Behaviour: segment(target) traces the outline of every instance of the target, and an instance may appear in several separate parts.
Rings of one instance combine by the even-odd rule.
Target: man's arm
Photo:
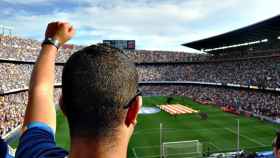
[[[45,123],[55,131],[56,127],[56,115],[55,106],[53,101],[53,97],[55,74],[55,59],[58,52],[56,47],[52,45],[48,44],[44,44],[34,67],[31,78],[30,82],[29,95],[27,107],[25,115],[23,127],[23,131],[25,130],[27,125],[32,122],[38,122]],[[74,35],[75,31],[68,23],[55,22],[49,24],[46,31],[45,36],[53,38],[57,40],[62,44],[68,41]]]

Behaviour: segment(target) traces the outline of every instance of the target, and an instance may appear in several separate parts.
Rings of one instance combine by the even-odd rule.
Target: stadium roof
[[[186,46],[195,49],[199,50],[203,50],[223,47],[226,46],[230,46],[251,42],[274,38],[280,36],[280,15],[271,18],[251,25],[238,29],[222,34],[204,39],[187,43],[183,44],[183,46]],[[212,51],[208,51],[209,54]]]

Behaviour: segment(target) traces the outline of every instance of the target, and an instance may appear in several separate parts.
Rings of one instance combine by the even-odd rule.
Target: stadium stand
[[[173,52],[163,52],[162,62],[143,62],[135,61],[135,57],[138,53],[132,53],[134,57],[133,58],[137,65],[138,72],[140,77],[138,81],[190,81],[211,82],[215,83],[219,82],[224,83],[231,83],[245,85],[254,85],[262,87],[270,87],[275,88],[279,87],[279,58],[272,57],[268,58],[261,58],[246,60],[240,60],[211,62],[207,63],[203,62],[179,62],[176,59],[183,55],[179,52],[178,54]],[[243,110],[249,111],[259,115],[263,115],[271,117],[276,117],[279,113],[279,99],[275,99],[273,93],[260,92],[258,91],[243,90],[243,93],[237,89],[232,89],[215,87],[195,86],[184,85],[181,89],[175,89],[165,85],[157,86],[152,86],[152,88],[148,89],[144,86],[144,92],[148,95],[181,95],[204,101],[209,101],[220,106],[229,105],[235,106],[237,95],[240,99],[240,105]],[[1,86],[1,95],[19,90],[27,89],[31,72],[33,67],[33,63],[29,61],[22,61],[9,60],[9,57],[4,57],[7,58],[0,63],[0,70],[1,74],[5,74],[0,76]],[[56,82],[58,86],[61,82],[60,78],[63,66],[59,64],[56,67]],[[10,131],[11,127],[3,123],[1,129],[2,133]],[[138,51],[141,57],[142,56],[149,53]],[[1,111],[9,116],[7,110],[3,110]],[[157,51],[155,59],[159,56],[160,51]],[[22,117],[22,115],[19,111],[18,117]],[[151,57],[151,55],[147,55],[147,59]],[[244,93],[244,97],[239,95]],[[17,96],[21,99],[21,94]],[[5,107],[9,104],[6,102]],[[165,57],[169,55],[169,59]],[[17,105],[23,107],[23,105]],[[19,123],[13,123],[17,125]]]
[[[236,89],[230,89],[226,87],[209,86],[201,85],[180,85],[168,84],[164,85],[154,84],[145,84],[141,86],[144,95],[165,96],[185,96],[190,98],[198,102],[202,102],[205,101],[214,105],[217,105],[221,107],[230,106],[243,111],[262,116],[267,116],[275,119],[279,118],[280,112],[280,97],[277,93],[273,92],[266,92],[250,90],[242,89],[244,90]]]
[[[136,63],[167,63],[172,62],[170,63],[179,62],[191,62],[191,61],[205,56],[206,55],[202,55],[193,53],[180,52],[164,51],[155,51],[149,50],[151,51],[145,50],[124,50],[124,51],[128,57]]]
[[[262,87],[266,87],[277,88],[280,86],[280,66],[279,68],[280,57],[273,57],[269,58],[262,58],[247,60],[224,61],[214,62],[192,63],[168,63],[138,64],[138,71],[140,76],[140,80],[147,81],[160,81],[158,80],[175,81],[177,80],[182,81],[192,81],[211,82],[228,83],[246,85],[254,85]]]
[[[4,94],[0,96],[0,132],[1,136],[4,136],[17,127],[22,123],[25,110],[27,103],[28,95],[27,88],[26,90],[22,89],[22,90]],[[54,93],[56,106],[58,103],[61,92],[60,88],[56,88]]]
[[[1,50],[0,55],[0,59],[5,59],[17,61],[34,62],[36,59],[39,53],[40,49],[40,42],[35,40],[30,39],[26,39],[14,36],[10,36],[0,35],[0,48]],[[65,45],[59,50],[60,52],[58,57],[56,61],[58,63],[63,63],[68,59],[71,54],[72,53],[78,49],[82,48],[82,46],[74,45]]]
[[[275,120],[280,119],[280,98],[278,94],[280,85],[280,56],[279,41],[268,40],[268,42],[259,42],[262,44],[252,44],[244,46],[225,49],[208,51],[208,54],[196,54],[180,52],[156,51],[137,50],[133,51],[125,51],[129,58],[135,62],[139,73],[139,81],[144,95],[183,96],[185,96],[199,102],[218,105],[222,107],[229,106],[252,115],[264,117],[268,117]],[[33,40],[12,36],[8,36],[0,35],[0,96],[0,134],[3,136],[17,126],[21,124],[27,100],[27,93],[29,80],[34,63],[40,49],[40,42]],[[61,82],[61,75],[63,64],[75,50],[82,48],[82,46],[69,45],[62,48],[57,60],[56,71],[56,80],[57,88],[55,94],[55,100],[57,105],[60,92],[59,86]],[[210,45],[206,49],[210,50],[220,45]],[[228,45],[233,45],[232,41],[239,43],[242,41],[231,40]],[[208,43],[213,43],[209,37]],[[216,43],[223,44],[219,42],[215,38]],[[206,46],[207,41],[202,41]],[[201,47],[196,47],[197,49],[203,48]],[[196,42],[196,46],[200,43]],[[184,44],[188,46],[191,44]]]
[[[21,94],[14,95],[10,95],[3,97],[1,97],[0,105],[1,109],[0,108],[1,112],[0,133],[2,137],[14,128],[16,128],[22,121],[22,120],[24,113],[25,108],[25,104],[26,103],[22,102],[27,100],[27,94],[25,93],[19,93]]]
[[[139,81],[170,81],[174,82],[181,81],[194,81],[216,83],[230,83],[244,85],[253,85],[263,87],[270,87],[275,88],[279,87],[279,58],[271,57],[265,57],[242,60],[239,59],[228,61],[227,60],[211,62],[188,62],[187,57],[178,61],[182,56],[182,52],[163,52],[161,57],[160,51],[156,51],[156,53],[149,53],[149,51],[138,51],[130,54],[130,58],[134,60],[137,65],[139,76]],[[245,90],[244,97],[239,96],[240,90],[227,90],[224,88],[213,87],[211,88],[203,86],[197,87],[185,85],[180,89],[175,89],[165,85],[161,85],[158,87],[154,87],[147,90],[143,85],[146,95],[182,95],[194,98],[198,98],[202,101],[209,101],[205,97],[215,104],[221,105],[235,105],[236,96],[240,97],[240,105],[243,109],[257,114],[271,117],[275,117],[279,112],[279,108],[273,109],[273,106],[276,102],[278,106],[280,101],[274,99],[272,93],[258,92],[255,93]],[[21,58],[11,59],[5,55],[1,57],[5,59],[0,64],[0,70],[1,74],[5,74],[0,76],[1,86],[1,94],[5,96],[4,94],[24,89],[27,90],[30,76],[34,64],[32,61]],[[56,66],[56,84],[60,86],[61,80],[61,76],[63,65],[58,63]],[[2,123],[2,133],[7,133],[11,128]],[[2,54],[9,54],[12,56],[16,57],[18,52],[5,53],[6,50],[1,50]],[[276,112],[271,113],[265,112],[270,110],[265,108],[269,107]],[[66,60],[71,53],[63,55]],[[228,94],[223,100],[222,94]],[[160,58],[158,62],[153,60]],[[187,56],[194,57],[194,55],[185,55]],[[16,114],[21,117],[22,117],[22,114]],[[195,97],[190,94],[195,93]],[[21,99],[21,94],[17,96]],[[214,99],[220,96],[218,100]],[[138,60],[137,54],[140,56]],[[155,58],[151,56],[155,54]],[[186,63],[182,61],[187,60]],[[245,98],[252,98],[248,100]],[[6,111],[2,110],[3,112],[7,113]],[[24,44],[29,42],[23,42]]]
[[[34,63],[26,63],[23,62],[19,63],[0,63],[0,73],[2,74],[6,74],[0,76],[1,86],[1,90],[0,92],[5,93],[19,89],[25,89],[28,87],[29,83],[30,76],[33,68]],[[56,68],[56,81],[54,81],[58,84],[61,83],[61,75],[63,66],[61,66],[57,65]]]

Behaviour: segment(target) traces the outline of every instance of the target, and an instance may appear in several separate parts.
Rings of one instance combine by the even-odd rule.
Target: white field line
[[[258,148],[260,147],[252,146],[248,146],[250,147],[244,147],[247,149],[251,149]],[[272,145],[270,143],[269,145],[261,146],[262,147],[271,147]]]
[[[163,132],[169,133],[176,132],[193,131],[205,131],[219,129],[224,129],[222,128],[218,127],[220,128],[214,128],[198,129],[183,129],[167,128],[163,128],[164,131]],[[134,132],[134,135],[139,134],[155,133],[159,132],[160,129],[158,128],[154,128],[152,129],[145,129]]]
[[[249,140],[250,141],[255,143],[261,146],[261,147],[265,147],[266,145],[261,142],[258,141],[245,135],[240,134],[240,136],[244,138]],[[234,134],[238,134],[236,132],[229,128],[223,128],[226,130]]]
[[[145,146],[133,147],[133,152],[135,157],[138,158],[152,158],[157,157],[157,158],[161,156],[159,155],[154,155],[144,156],[140,156],[138,155],[137,157],[136,150],[138,149],[142,150],[141,149],[156,148],[159,148],[161,146],[154,145],[152,146]]]
[[[222,127],[214,127],[216,128],[212,128],[196,129],[184,129],[168,128],[163,128],[164,132],[169,133],[176,132],[193,131],[208,131],[220,129],[218,130],[224,130],[224,128]],[[149,129],[143,129],[135,131],[133,135],[140,134],[156,133],[158,133],[160,129],[158,128],[151,128]],[[262,127],[265,125],[255,125],[257,126],[253,126],[256,127]],[[273,127],[272,129],[274,129]]]
[[[252,149],[266,147],[271,147],[271,145],[267,145],[263,146],[254,146],[244,147],[244,149]],[[227,148],[220,150],[221,151],[234,151],[237,149],[235,148]]]
[[[207,142],[212,145],[219,151],[223,150],[222,149],[212,142],[210,141],[211,142]]]
[[[159,155],[148,155],[150,156],[146,156],[138,157],[139,158],[159,158],[161,156]],[[193,156],[191,157],[181,157],[184,158],[195,158]],[[174,154],[173,156],[175,156]]]
[[[141,149],[154,148],[160,148],[160,146],[158,145],[153,145],[151,146],[144,146],[134,147],[135,149],[138,148],[136,149]]]
[[[158,158],[161,156],[159,155],[148,155],[150,156],[146,156],[138,157],[139,158],[156,158],[154,157]]]
[[[135,158],[138,158],[136,153],[135,148],[132,148],[133,153]]]
[[[141,156],[142,157],[137,156],[136,152],[136,148],[139,149],[155,148],[156,148],[160,147],[155,145],[153,146],[144,146],[134,147],[132,148],[135,158],[151,158],[158,157],[161,155],[157,155]],[[212,145],[219,151],[232,151],[236,150],[236,148],[232,148],[222,149],[212,142],[206,142],[204,143],[208,143]],[[251,149],[258,148],[258,146],[252,146],[248,147],[244,147],[247,149]],[[272,145],[261,145],[261,147],[269,147]],[[231,131],[229,132],[233,133],[235,132]],[[231,130],[229,129],[228,129],[226,130]],[[258,144],[257,142],[256,144]],[[186,158],[188,158],[187,156]]]
[[[181,155],[185,155],[189,154],[187,155],[196,154],[201,154],[197,152],[186,152],[184,153],[180,153],[174,154],[176,153],[172,154],[167,154],[170,156],[175,156]]]

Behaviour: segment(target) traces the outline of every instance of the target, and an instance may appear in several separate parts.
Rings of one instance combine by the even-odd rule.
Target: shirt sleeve
[[[5,158],[7,153],[7,144],[1,137],[0,139],[0,158]]]
[[[0,158],[14,158],[15,154],[14,150],[8,145],[6,141],[1,138],[0,139]]]
[[[63,158],[68,155],[68,152],[63,149],[56,146],[54,132],[48,125],[40,122],[33,122],[28,125],[27,124],[27,129],[22,135],[19,141],[19,145],[16,152],[16,158]]]

